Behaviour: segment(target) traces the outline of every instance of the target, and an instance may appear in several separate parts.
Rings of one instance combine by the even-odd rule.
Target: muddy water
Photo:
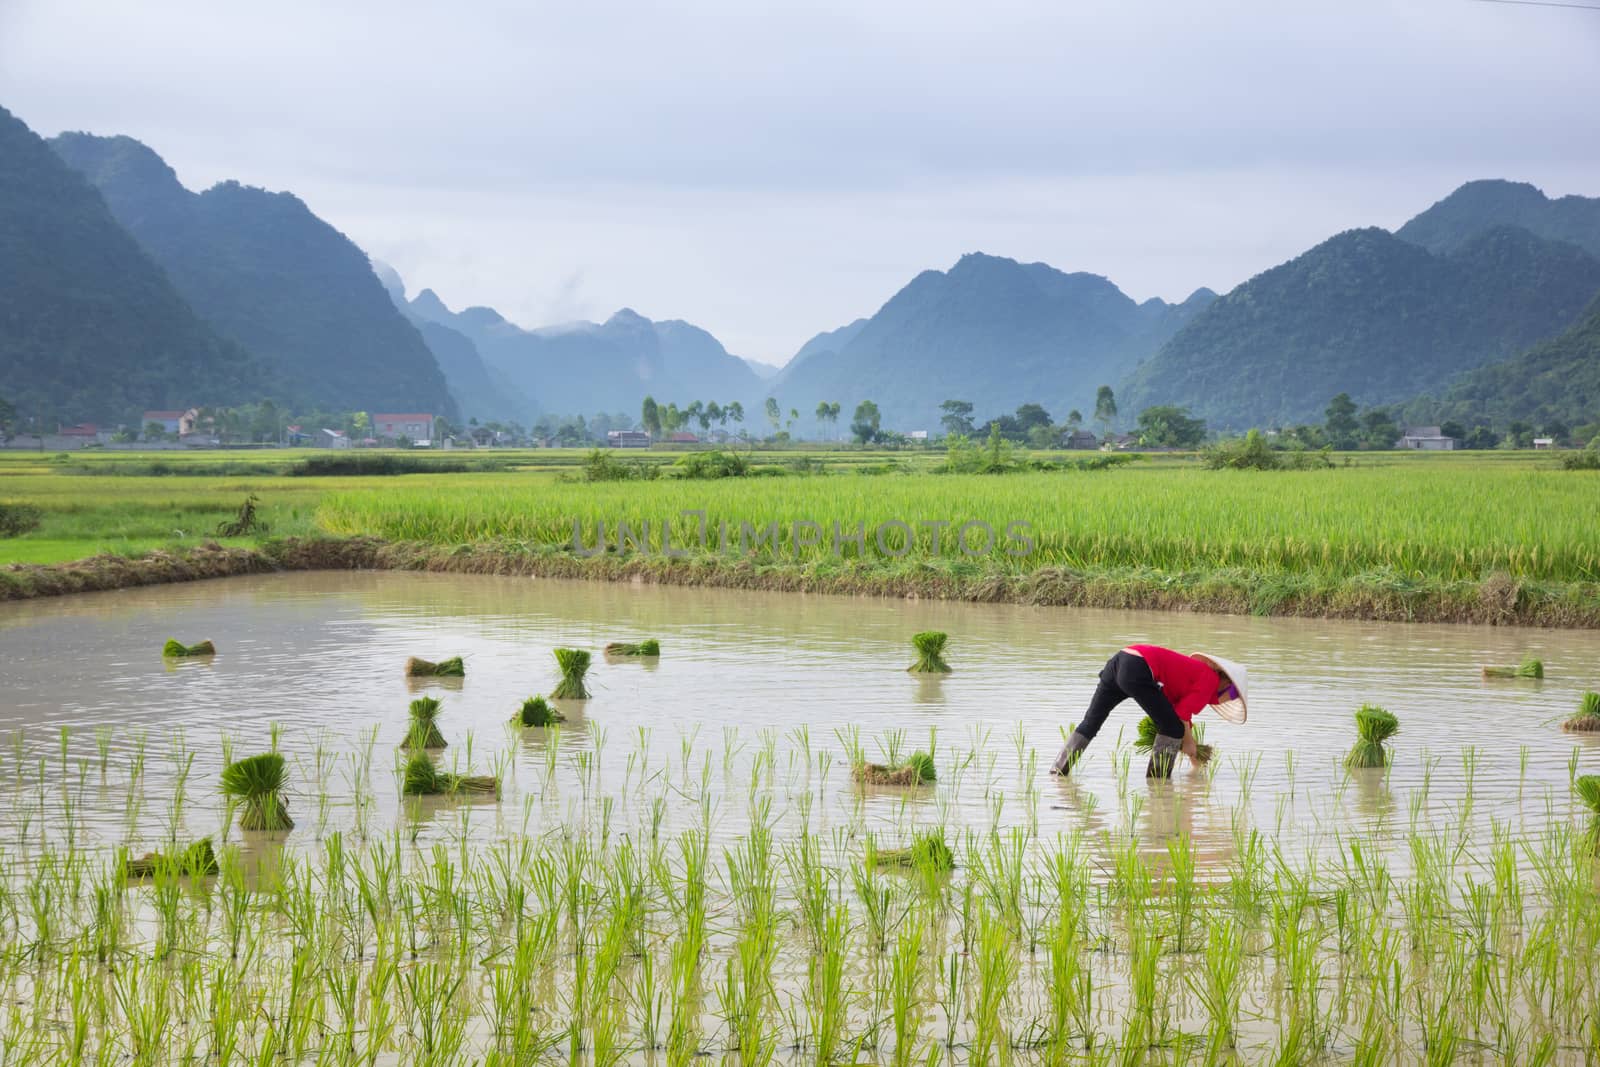
[[[404,822],[416,834],[506,835],[563,818],[578,802],[548,804],[553,789],[586,800],[614,793],[625,810],[628,780],[704,784],[716,799],[715,832],[733,838],[744,827],[751,773],[765,760],[781,822],[803,793],[813,818],[893,833],[917,824],[1020,827],[1046,841],[1069,828],[1131,829],[1154,855],[1177,830],[1194,837],[1202,874],[1221,872],[1243,828],[1261,829],[1293,853],[1329,853],[1341,833],[1390,840],[1403,867],[1403,837],[1414,828],[1504,825],[1521,834],[1576,817],[1568,789],[1570,771],[1600,772],[1600,742],[1563,735],[1557,724],[1600,679],[1600,636],[1590,633],[989,606],[404,573],[310,573],[235,579],[0,605],[0,753],[13,794],[61,771],[61,730],[68,730],[64,777],[89,786],[67,818],[79,843],[133,843],[160,835],[180,769],[187,764],[185,829],[214,833],[223,812],[214,787],[226,744],[236,756],[267,749],[273,723],[293,761],[289,805],[298,822],[289,842],[310,845],[331,829]],[[1181,767],[1171,786],[1148,786],[1128,745],[1139,713],[1131,703],[1119,708],[1071,782],[1045,772],[1109,653],[1136,640],[1217,653],[1250,667],[1252,719],[1247,725],[1205,724],[1219,757],[1208,774]],[[501,803],[402,805],[392,773],[409,700],[421,691],[444,700],[445,764],[505,777]],[[558,678],[553,647],[594,649],[590,701],[565,706],[571,720],[561,732],[508,730],[504,724],[523,696],[550,691]],[[850,784],[844,754],[852,730],[873,760],[887,747],[934,748],[941,782],[933,789],[863,791]],[[1350,777],[1339,766],[1353,739],[1352,711],[1364,701],[1386,706],[1402,720],[1393,770]],[[907,674],[913,632],[947,630],[952,675],[935,680]],[[466,680],[417,690],[401,676],[404,660],[464,655]],[[1539,655],[1549,671],[1544,682],[1483,680],[1481,664],[1510,664]],[[220,654],[207,661],[164,663],[159,646],[168,638],[215,641]],[[659,638],[660,662],[605,661],[604,642]],[[143,746],[142,802],[130,814],[127,768]],[[686,799],[661,813],[671,828],[698,823],[700,808]],[[36,806],[14,795],[0,816],[14,825]],[[48,830],[63,817],[48,797],[36,805]],[[104,776],[94,730],[112,727]]]

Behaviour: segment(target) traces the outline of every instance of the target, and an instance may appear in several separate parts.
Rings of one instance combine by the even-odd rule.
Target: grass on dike
[[[736,546],[741,522],[759,529],[777,521],[788,536],[797,520],[823,524],[823,544],[803,551],[802,562],[830,556],[831,524],[866,527],[868,556],[879,556],[871,532],[882,521],[947,521],[942,557],[959,561],[951,546],[955,527],[968,520],[984,520],[1002,534],[1008,522],[1028,523],[1037,549],[1028,556],[1007,557],[1000,542],[985,565],[1015,572],[1053,565],[1080,569],[1149,568],[1165,572],[1240,569],[1262,574],[1311,574],[1336,579],[1381,572],[1421,579],[1475,581],[1498,569],[1523,578],[1561,582],[1600,581],[1600,540],[1592,537],[1600,509],[1593,475],[1557,470],[1548,458],[1510,452],[1437,456],[1362,453],[1349,468],[1299,472],[1211,472],[1186,457],[1160,457],[1112,470],[990,475],[926,474],[940,453],[812,452],[831,472],[822,476],[732,480],[581,483],[563,477],[588,454],[578,449],[499,453],[508,469],[486,472],[368,477],[293,477],[285,475],[94,476],[85,469],[159,461],[223,465],[237,454],[104,454],[60,460],[32,453],[0,454],[0,501],[30,504],[44,512],[38,530],[0,541],[0,562],[53,562],[109,551],[129,554],[209,540],[249,492],[259,495],[268,536],[365,535],[442,544],[502,541],[553,547],[570,544],[575,518],[592,545],[596,523],[674,521],[674,544],[691,542],[699,521],[678,512],[704,508],[713,535],[724,520]],[[869,476],[852,471],[868,461],[909,472]],[[922,527],[914,557],[932,556],[931,531]],[[249,453],[288,464],[306,452]],[[799,454],[757,453],[763,463]],[[649,452],[648,460],[670,462],[676,454]]]

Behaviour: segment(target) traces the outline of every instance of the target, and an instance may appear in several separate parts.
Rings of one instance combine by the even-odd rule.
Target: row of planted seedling
[[[577,1063],[598,1067],[654,1059],[669,1067],[703,1063],[929,1064],[1448,1062],[1471,1051],[1505,1063],[1579,1062],[1600,1052],[1593,1021],[1600,910],[1577,834],[1555,821],[1542,832],[1473,838],[1465,826],[1417,825],[1403,838],[1404,864],[1388,859],[1387,837],[1351,832],[1324,858],[1238,821],[1221,860],[1180,834],[1156,855],[1126,829],[1037,835],[1017,826],[823,824],[784,782],[713,793],[643,770],[613,822],[601,794],[568,799],[559,822],[538,833],[415,844],[398,828],[364,841],[334,833],[317,853],[284,853],[266,874],[252,869],[235,846],[153,863],[147,889],[135,892],[86,851],[47,846],[24,873],[8,873],[0,909],[0,986],[10,997],[0,1032],[6,1063]],[[659,812],[686,806],[693,825],[667,833]],[[733,837],[717,831],[736,808],[749,828]],[[886,763],[906,744],[884,738]]]

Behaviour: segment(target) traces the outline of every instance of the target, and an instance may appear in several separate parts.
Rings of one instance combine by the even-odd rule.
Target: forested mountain
[[[455,417],[458,413],[438,364],[418,331],[395,309],[364,253],[341,233],[317,217],[295,196],[224,182],[198,195],[184,188],[171,168],[151,149],[132,138],[66,133],[50,142],[60,157],[99,188],[114,215],[164,269],[194,310],[218,331],[248,347],[270,375],[271,392],[293,404],[337,410],[423,411]]]
[[[1336,236],[1291,261],[1252,278],[1212,304],[1134,372],[1119,394],[1125,412],[1156,404],[1182,404],[1217,428],[1319,421],[1330,397],[1344,391],[1361,404],[1390,404],[1423,393],[1436,394],[1459,373],[1511,355],[1566,328],[1600,290],[1600,261],[1571,244],[1548,241],[1519,228],[1500,226],[1479,233],[1449,255],[1439,255],[1380,229],[1353,230]]]
[[[1600,419],[1600,297],[1596,298],[1569,330],[1507,361],[1479,368],[1462,376],[1450,387],[1436,412],[1440,419],[1457,419],[1467,425],[1503,425],[1518,418],[1542,427],[1558,420],[1572,426],[1591,424]]]
[[[454,314],[431,290],[423,290],[411,303],[412,311],[422,318],[451,327],[471,339],[489,367],[530,398],[539,411],[559,415],[601,412],[638,412],[644,395],[653,395],[659,402],[740,401],[748,408],[762,393],[763,382],[743,360],[729,354],[709,332],[677,320],[654,322],[629,309],[621,309],[604,323],[579,322],[527,331],[511,323],[491,308],[473,307]]]
[[[114,218],[102,196],[18,119],[0,108],[0,394],[15,406],[20,419],[54,429],[56,423],[89,420],[137,423],[144,409],[255,400],[262,388],[258,369],[240,346],[220,337],[196,316],[160,268]]]
[[[482,422],[495,421],[530,425],[535,408],[531,401],[505,379],[486,365],[472,340],[452,327],[422,317],[415,312],[406,298],[404,281],[394,269],[385,264],[374,263],[374,269],[397,309],[418,329],[440,367],[463,419],[475,418]]]
[[[885,429],[938,429],[940,403],[951,398],[973,402],[979,418],[1011,411],[1023,403],[1040,403],[1059,421],[1073,408],[1092,412],[1097,386],[1117,381],[1215,298],[1209,290],[1200,290],[1179,306],[1156,299],[1137,304],[1104,277],[975,253],[963,256],[948,272],[924,271],[898,292],[874,316],[810,341],[771,386],[782,404],[808,415],[819,401],[840,402],[845,421],[859,400],[872,399],[881,408]]]
[[[1600,199],[1571,195],[1552,200],[1532,184],[1495,180],[1469,181],[1397,230],[1397,236],[1435,252],[1447,253],[1457,250],[1488,229],[1501,225],[1517,226],[1548,240],[1571,242],[1600,259]]]

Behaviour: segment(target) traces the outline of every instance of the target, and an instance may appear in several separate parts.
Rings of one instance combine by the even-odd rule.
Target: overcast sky
[[[297,0],[244,4],[171,0],[0,0],[0,102],[45,136],[67,129],[134,135],[159,151],[192,189],[227,178],[294,193],[418,289],[432,286],[451,307],[488,303],[525,326],[607,315],[622,306],[707,327],[737,354],[783,363],[809,335],[871,313],[916,273],[976,250],[1106,275],[1135,298],[1181,299],[1201,284],[1223,291],[1346,227],[1399,224],[1467,179],[1495,176],[1533,181],[1551,194],[1600,195],[1600,12],[1466,0],[1177,2],[1039,0],[726,2]]]

